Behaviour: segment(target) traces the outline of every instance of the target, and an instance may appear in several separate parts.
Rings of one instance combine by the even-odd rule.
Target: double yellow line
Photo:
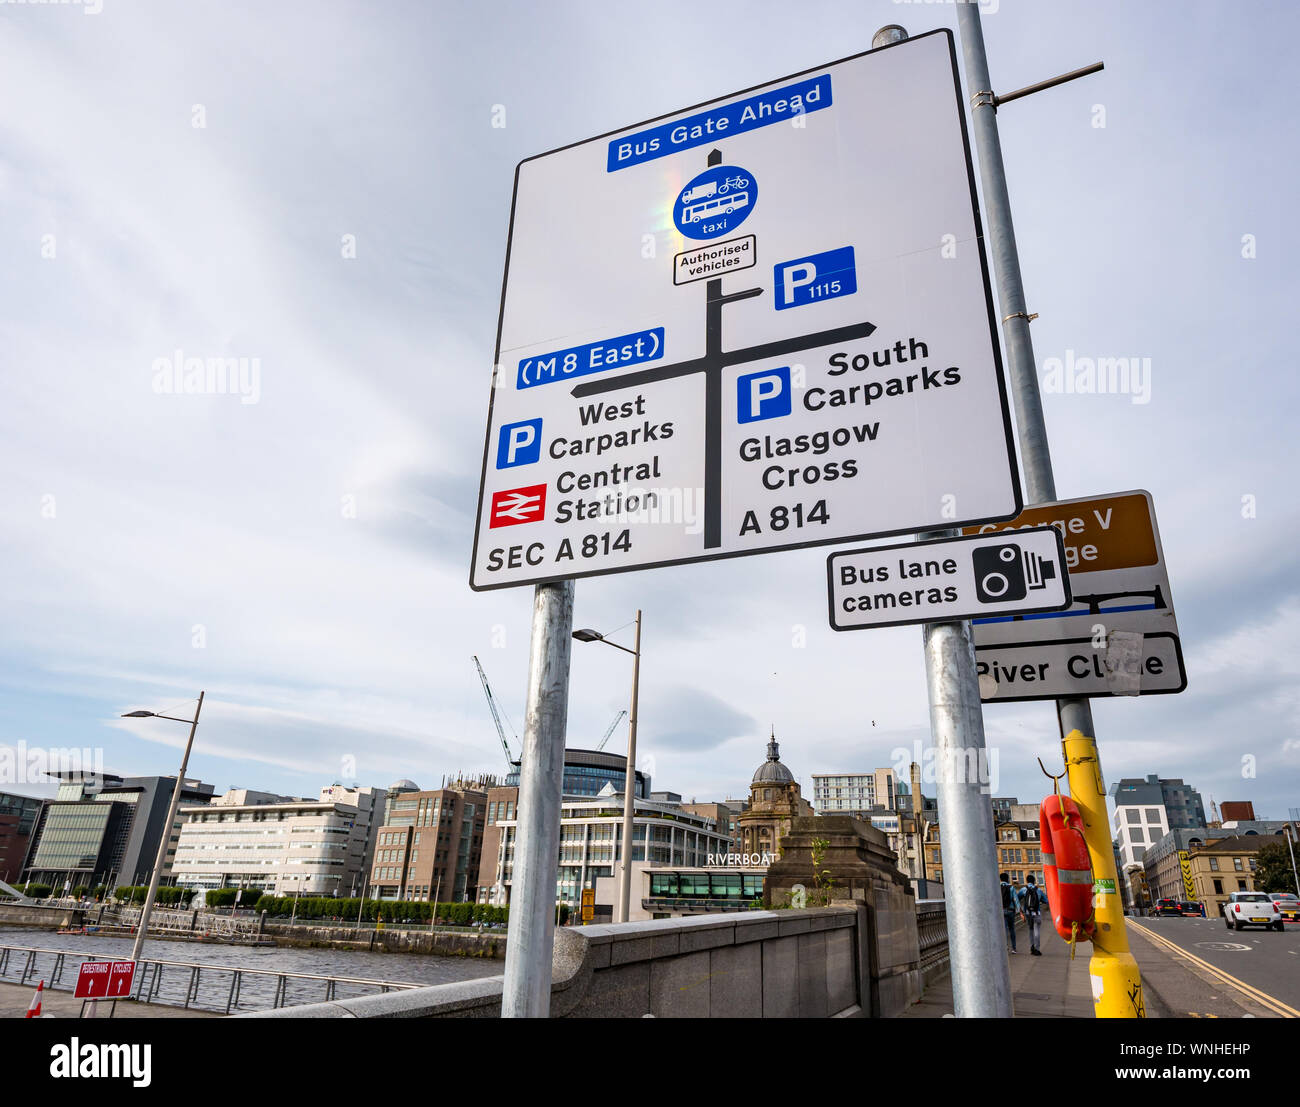
[[[1300,1018],[1300,1011],[1293,1008],[1194,955],[1182,947],[1129,918],[1125,920],[1126,925],[1137,930],[1159,947],[1184,958],[1211,976],[1284,1018]]]

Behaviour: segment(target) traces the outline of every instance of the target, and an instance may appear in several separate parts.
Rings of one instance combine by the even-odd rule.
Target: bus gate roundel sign
[[[736,166],[719,166],[710,168],[692,179],[676,198],[673,213],[674,223],[682,235],[698,240],[716,239],[734,230],[749,216],[757,202],[758,186],[752,175]]]

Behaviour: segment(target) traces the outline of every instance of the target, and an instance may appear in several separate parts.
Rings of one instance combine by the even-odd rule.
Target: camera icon
[[[972,554],[977,600],[982,603],[1000,603],[1025,599],[1029,591],[1045,588],[1047,580],[1055,579],[1056,571],[1054,563],[1036,554],[1025,551],[1016,543],[1003,543],[976,548]]]

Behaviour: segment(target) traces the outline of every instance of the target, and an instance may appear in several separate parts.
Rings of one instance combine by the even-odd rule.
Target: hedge
[[[206,907],[230,907],[235,905],[237,896],[242,890],[243,894],[239,899],[238,907],[243,908],[252,908],[262,894],[256,889],[243,889],[232,887],[217,889],[206,891],[204,902]]]
[[[52,886],[48,884],[32,882],[25,885],[21,884],[16,884],[12,886],[25,895],[36,899],[47,898],[53,890]]]
[[[299,897],[295,905],[295,897],[264,894],[256,901],[255,910],[265,911],[270,918],[296,918],[302,920],[337,920],[345,922],[357,920],[359,912],[363,921],[397,924],[404,922],[429,923],[433,917],[434,904],[424,901],[406,901],[351,898]],[[442,924],[468,926],[480,921],[486,924],[505,923],[508,919],[508,907],[484,904],[439,902],[437,906],[437,920]]]
[[[165,907],[182,907],[188,904],[195,894],[194,889],[165,886],[160,886],[155,893],[155,905]],[[147,897],[148,885],[119,886],[112,892],[116,899],[134,904],[142,905]]]

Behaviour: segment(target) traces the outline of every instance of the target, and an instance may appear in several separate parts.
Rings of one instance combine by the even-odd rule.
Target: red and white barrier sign
[[[84,999],[116,999],[128,997],[131,993],[135,965],[134,961],[84,961],[80,966],[74,997]]]

